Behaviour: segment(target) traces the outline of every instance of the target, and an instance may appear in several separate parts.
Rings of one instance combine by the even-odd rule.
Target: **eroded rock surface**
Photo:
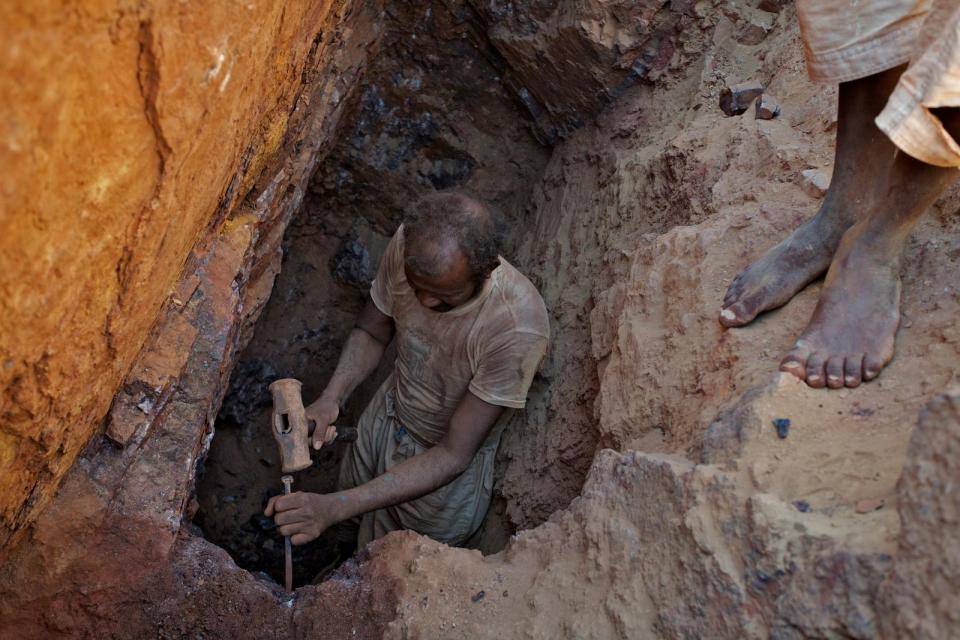
[[[287,6],[284,2],[214,2],[184,9],[181,5],[149,2],[98,7],[76,12],[45,2],[5,6],[0,17],[5,45],[0,60],[0,101],[3,105],[0,164],[3,169],[3,213],[0,217],[0,396],[0,549],[5,549],[45,505],[77,455],[96,430],[178,278],[193,247],[242,203],[272,157],[292,152],[284,147],[306,75],[332,73],[319,54],[341,48],[350,59],[309,108],[333,115],[350,86],[375,34],[338,33],[339,43],[322,40],[321,31],[336,29],[355,3],[324,1]],[[312,156],[299,171],[312,169]]]

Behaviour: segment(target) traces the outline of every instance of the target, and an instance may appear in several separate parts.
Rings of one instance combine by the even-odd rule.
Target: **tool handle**
[[[287,473],[299,471],[311,466],[309,443],[309,429],[301,394],[301,384],[297,379],[285,378],[273,382],[269,387],[273,397],[272,431],[280,450],[282,472]]]

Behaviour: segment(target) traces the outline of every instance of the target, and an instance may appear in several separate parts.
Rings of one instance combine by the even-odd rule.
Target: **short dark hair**
[[[495,212],[479,200],[461,191],[449,190],[432,193],[419,199],[408,209],[404,223],[405,242],[408,246],[434,242],[437,246],[454,240],[467,260],[471,274],[475,282],[482,283],[498,265],[505,232],[504,226]],[[421,256],[406,254],[405,263],[418,274],[426,276],[435,276],[438,266],[435,261]]]

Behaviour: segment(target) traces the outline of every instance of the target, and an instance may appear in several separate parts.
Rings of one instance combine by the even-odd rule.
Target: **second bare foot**
[[[840,239],[849,225],[847,218],[827,211],[828,204],[824,202],[824,206],[814,218],[805,223],[779,244],[772,248],[738,275],[734,279],[727,290],[720,315],[720,323],[726,327],[738,327],[748,324],[761,313],[784,305],[796,294],[828,269]]]
[[[894,341],[900,318],[900,298],[899,257],[877,249],[857,225],[845,234],[829,271],[812,319],[780,366],[781,370],[791,373],[814,388],[856,387],[863,381],[874,379],[894,355]]]

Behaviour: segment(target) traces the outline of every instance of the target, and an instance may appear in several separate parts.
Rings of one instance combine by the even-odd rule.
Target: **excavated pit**
[[[292,377],[302,381],[305,404],[319,395],[334,369],[341,348],[366,298],[381,254],[390,238],[371,229],[364,221],[324,218],[321,200],[312,195],[291,222],[285,236],[283,262],[271,296],[255,327],[252,339],[238,359],[214,427],[214,436],[197,481],[198,510],[193,520],[208,539],[229,551],[239,567],[266,574],[281,584],[283,580],[283,546],[271,519],[261,514],[268,498],[281,492],[279,455],[270,427],[271,397],[267,387],[277,378]],[[339,565],[335,552],[336,528],[326,531],[317,541],[294,549],[295,586],[307,585]],[[313,467],[295,474],[294,490],[327,493],[335,490],[339,465],[347,445],[340,442],[313,454]],[[502,509],[492,508],[489,521],[467,546],[491,553],[501,550],[514,529],[503,517]],[[342,425],[355,425],[371,395],[391,368],[392,348],[378,371],[356,391],[337,422]]]
[[[269,299],[235,365],[224,401],[216,420],[210,450],[198,474],[196,523],[208,539],[226,549],[240,566],[282,582],[283,548],[270,520],[261,514],[267,498],[280,492],[277,448],[268,428],[270,409],[269,383],[284,376],[302,380],[304,402],[317,398],[333,371],[342,346],[368,294],[380,256],[409,202],[429,190],[457,187],[471,190],[499,210],[510,226],[509,248],[516,248],[530,232],[525,205],[551,151],[530,127],[529,115],[500,82],[502,60],[491,60],[489,46],[469,37],[477,18],[463,6],[454,5],[425,16],[407,10],[394,14],[383,45],[390,53],[372,61],[356,94],[350,99],[330,153],[315,171],[302,205],[284,232],[282,262]],[[506,513],[502,463],[497,470],[498,484],[487,521],[466,546],[491,553],[501,550],[518,525]],[[309,584],[321,569],[332,569],[335,530],[328,530],[318,541],[295,549],[295,584]],[[315,455],[312,468],[296,474],[296,490],[332,492],[345,445],[337,444]],[[577,494],[594,449],[584,446],[568,464],[577,470],[566,482],[563,499],[537,495],[536,501],[549,504],[543,515],[522,524],[533,525]],[[388,351],[379,370],[354,393],[339,423],[354,426],[370,397],[392,366],[392,351]],[[511,428],[521,430],[525,416],[517,415]],[[576,437],[589,441],[593,434],[584,433]]]
[[[317,396],[334,370],[339,351],[363,303],[376,264],[366,246],[372,242],[375,254],[385,246],[379,237],[368,233],[362,238],[348,222],[334,230],[334,221],[318,219],[316,205],[309,199],[285,232],[283,262],[271,297],[257,323],[251,341],[239,358],[214,426],[214,437],[196,485],[199,508],[194,520],[209,540],[227,549],[240,567],[264,573],[283,584],[283,540],[277,536],[272,520],[262,513],[268,498],[282,492],[279,452],[270,428],[271,397],[267,387],[274,380],[288,376],[302,380],[305,404]],[[294,548],[294,581],[297,586],[310,583],[323,568],[333,569],[336,534],[333,528],[313,543]],[[294,490],[327,493],[335,490],[338,467],[344,446],[338,443],[313,454],[313,467],[295,474]],[[359,389],[340,419],[340,424],[355,424],[370,384]]]

